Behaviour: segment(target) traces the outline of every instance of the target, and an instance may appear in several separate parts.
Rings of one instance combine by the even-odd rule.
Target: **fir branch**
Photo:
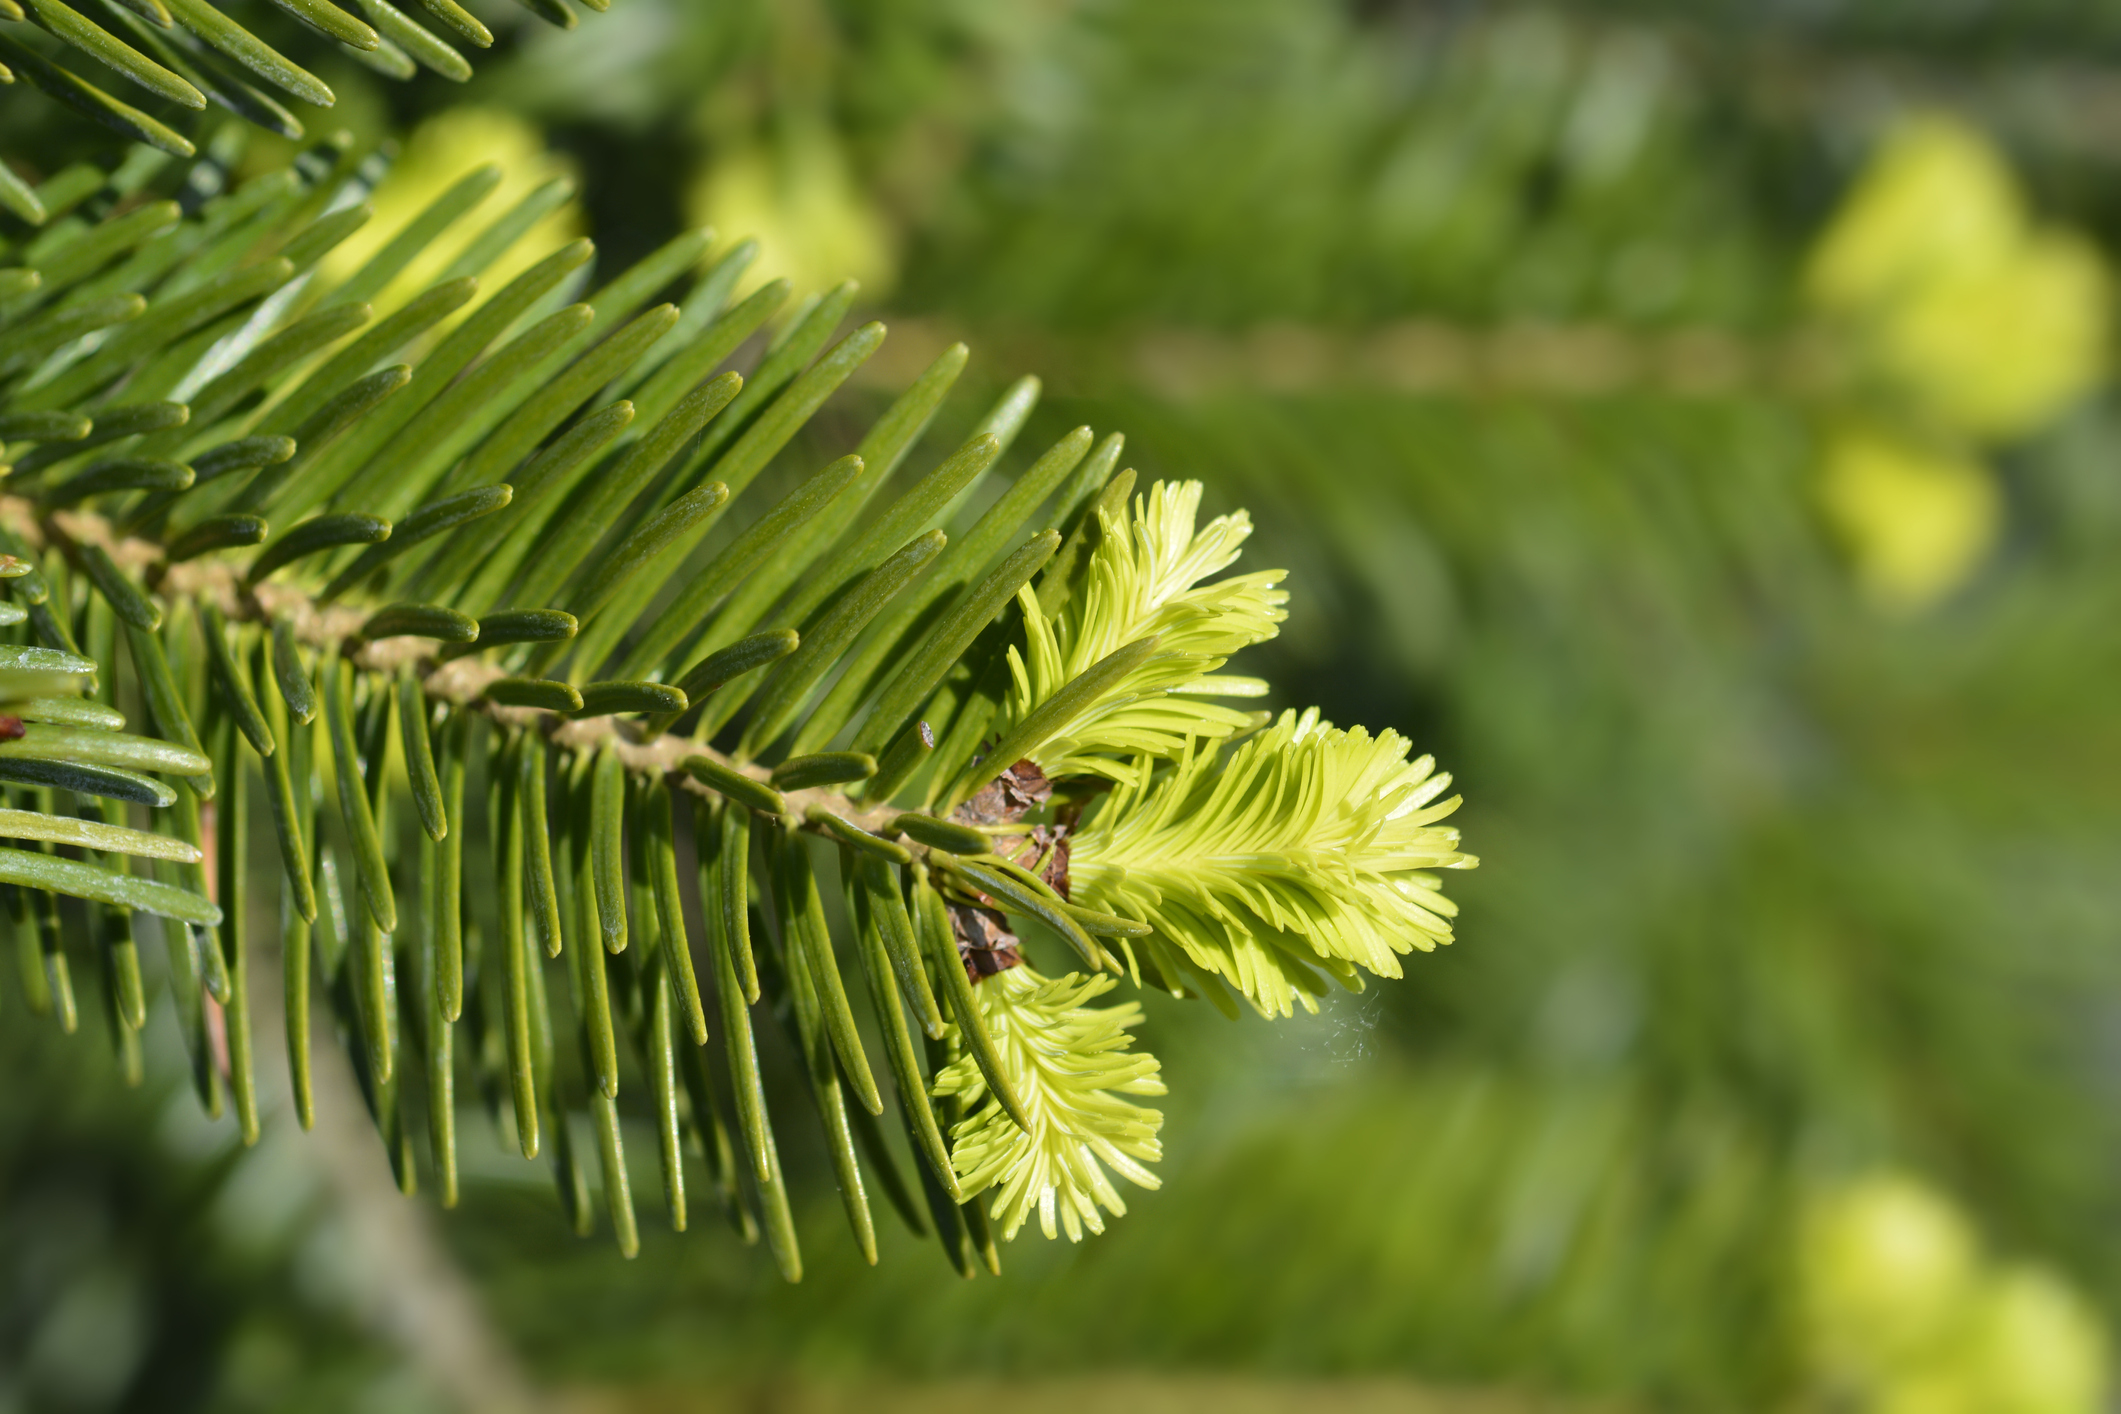
[[[0,506],[0,724],[13,838],[6,884],[184,919],[173,998],[199,1061],[220,1018],[245,1142],[256,1137],[248,910],[208,903],[278,886],[290,998],[317,982],[338,1021],[401,1187],[419,1172],[402,1087],[427,1087],[429,1167],[453,1202],[455,1074],[465,1055],[528,1157],[556,1145],[562,1198],[578,1230],[594,1223],[568,1114],[594,1119],[612,1230],[628,1256],[639,1244],[620,1119],[624,1046],[649,1077],[670,1218],[687,1222],[686,1131],[732,1165],[714,1180],[792,1278],[802,1269],[747,1008],[764,997],[793,1025],[858,1239],[871,1250],[870,1178],[917,1216],[873,1124],[883,1096],[820,898],[815,850],[829,844],[855,894],[856,945],[910,1140],[940,1170],[943,1132],[964,1108],[938,1189],[991,1190],[1005,1236],[1029,1219],[1076,1237],[1125,1209],[1106,1170],[1151,1187],[1159,1117],[1124,1097],[1162,1092],[1153,1057],[1126,1053],[1137,1006],[1090,1007],[1114,976],[1041,978],[1005,920],[1034,917],[1096,967],[1139,944],[1171,991],[1219,994],[1222,975],[1272,1014],[1319,968],[1397,975],[1396,954],[1449,935],[1430,869],[1461,866],[1426,762],[1407,764],[1405,743],[1292,719],[1219,753],[1261,718],[1208,700],[1264,690],[1217,670],[1283,619],[1278,571],[1223,578],[1251,529],[1242,512],[1198,526],[1199,483],[1157,484],[1130,506],[1118,438],[1070,431],[962,529],[948,508],[997,467],[1040,395],[1023,379],[877,513],[862,513],[951,391],[965,351],[946,350],[855,445],[763,512],[744,493],[887,336],[875,323],[833,341],[856,296],[848,285],[798,307],[747,372],[727,367],[787,292],[774,287],[724,308],[750,245],[714,257],[710,233],[690,232],[585,294],[588,241],[563,246],[480,298],[474,281],[528,225],[519,207],[472,242],[441,284],[377,311],[368,267],[333,288],[307,249],[357,221],[313,215],[366,190],[338,161],[261,177],[169,225],[119,216],[55,233],[0,324],[51,333],[0,374],[0,431],[19,470]],[[474,188],[385,237],[389,262],[410,262],[476,204]],[[64,940],[26,931],[52,1011],[72,1014]],[[953,1262],[986,1252],[984,1197],[936,1221]],[[942,820],[906,812],[999,772],[1015,794]],[[247,877],[249,800],[264,789],[281,869]],[[710,990],[741,1143],[730,1141],[704,1051]],[[713,964],[692,957],[678,880],[697,871]],[[967,1058],[917,1054],[901,1003],[937,1045],[949,997]],[[776,948],[755,954],[747,877],[756,858]],[[311,1114],[307,1026],[286,1028],[299,1112]],[[93,328],[50,318],[124,287],[130,303]],[[952,915],[989,930],[971,972]],[[103,796],[96,829],[73,820],[67,794]],[[1107,781],[1119,783],[1077,834],[1070,813]],[[126,259],[128,242],[171,240],[164,264]],[[712,549],[705,535],[725,515],[749,521]]]

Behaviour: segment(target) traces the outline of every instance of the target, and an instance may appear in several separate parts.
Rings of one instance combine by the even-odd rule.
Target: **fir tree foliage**
[[[337,102],[332,88],[284,51],[346,55],[388,78],[404,81],[425,70],[461,84],[473,69],[458,45],[489,49],[495,38],[488,26],[454,0],[418,0],[420,20],[386,0],[358,0],[351,10],[326,0],[237,0],[233,15],[208,0],[90,0],[85,12],[58,0],[0,0],[0,84],[24,80],[54,102],[128,139],[181,158],[196,155],[197,115],[211,105],[259,128],[293,140],[305,136],[302,108],[329,109]],[[25,222],[41,223],[49,212],[43,197],[0,163],[0,206]],[[573,28],[579,20],[568,0],[520,0],[525,10],[560,28]],[[593,10],[607,10],[610,0],[582,0]]]
[[[1437,799],[1451,784],[1428,757],[1407,761],[1407,739],[1388,729],[1378,735],[1335,728],[1312,712],[1292,712],[1229,751],[1187,750],[1160,775],[1146,762],[1099,806],[1077,837],[1072,863],[1078,895],[1102,908],[1151,925],[1141,945],[1162,977],[1203,970],[1234,987],[1265,1015],[1289,1015],[1293,999],[1314,1012],[1324,985],[1317,968],[1354,990],[1362,986],[1359,969],[1384,978],[1401,976],[1400,955],[1450,941],[1454,906],[1443,896],[1435,870],[1475,865],[1458,847],[1458,831],[1437,824],[1455,811],[1460,798]]]
[[[1104,1229],[1099,1207],[1124,1216],[1125,1203],[1103,1169],[1109,1167],[1139,1186],[1154,1189],[1159,1181],[1143,1164],[1159,1158],[1160,1113],[1132,1103],[1126,1096],[1165,1094],[1155,1057],[1129,1054],[1127,1028],[1140,1022],[1140,1008],[1135,1002],[1097,1009],[1082,1004],[1114,986],[1110,976],[1043,978],[1027,966],[1004,970],[978,992],[981,1019],[1001,1050],[1029,1124],[1018,1124],[1004,1106],[986,1096],[986,1082],[971,1057],[961,1057],[938,1077],[936,1093],[957,1096],[968,1106],[989,1100],[956,1127],[955,1163],[967,1191],[997,1186],[993,1215],[1011,1239],[1035,1210],[1044,1235],[1056,1236],[1056,1217],[1072,1239]]]
[[[1111,1176],[1155,1186],[1157,1060],[1129,1048],[1138,1005],[1092,1006],[1119,978],[1276,1015],[1450,936],[1434,870],[1472,864],[1438,822],[1457,802],[1403,739],[1226,707],[1265,685],[1219,672],[1233,653],[1274,635],[1286,598],[1275,570],[1229,575],[1251,526],[1242,512],[1199,524],[1199,483],[1136,485],[1118,439],[1077,428],[1001,486],[1000,467],[1040,396],[1026,378],[940,456],[921,446],[968,357],[950,347],[838,456],[787,479],[824,436],[809,424],[885,340],[880,323],[841,332],[859,294],[851,283],[797,300],[784,280],[741,293],[756,246],[691,230],[608,278],[578,239],[487,285],[546,207],[479,212],[489,181],[453,186],[348,273],[325,258],[365,224],[383,157],[336,140],[229,191],[214,154],[185,166],[150,148],[42,200],[50,219],[1,252],[4,613],[0,631],[0,776],[11,797],[0,860],[28,1002],[75,1028],[77,963],[91,964],[122,1060],[136,1074],[148,993],[139,940],[161,937],[200,1102],[255,1140],[260,1126],[252,979],[278,953],[297,1117],[311,1122],[312,1003],[331,1014],[400,1184],[456,1202],[459,1073],[526,1159],[551,1148],[570,1220],[586,1232],[592,1161],[621,1250],[639,1246],[620,1115],[648,1092],[671,1225],[688,1226],[688,1168],[793,1280],[803,1270],[755,1033],[778,1024],[798,1052],[857,1242],[875,1260],[871,1183],[963,1269],[995,1260],[986,1224],[1079,1236],[1125,1208]],[[475,230],[434,285],[387,295],[429,242]],[[880,1125],[889,1091],[919,1175],[910,1183]],[[277,869],[251,874],[252,837],[269,836]],[[568,1117],[587,1113],[596,1155],[576,1150]],[[278,947],[255,933],[276,893]]]
[[[1201,482],[1156,485],[1130,515],[1096,508],[1101,533],[1082,592],[1071,599],[1055,623],[1047,618],[1036,593],[1020,590],[1027,654],[1011,646],[1010,740],[1051,776],[1095,774],[1131,781],[1135,757],[1171,758],[1193,739],[1222,739],[1253,724],[1250,714],[1195,699],[1218,696],[1252,697],[1265,691],[1256,679],[1210,677],[1234,652],[1275,634],[1286,598],[1275,570],[1201,584],[1234,564],[1252,527],[1242,511],[1195,530]],[[1097,685],[1092,693],[1063,696],[1066,687],[1087,680]]]

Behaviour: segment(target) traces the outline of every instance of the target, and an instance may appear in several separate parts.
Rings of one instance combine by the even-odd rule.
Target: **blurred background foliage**
[[[1017,1242],[1001,1278],[966,1283],[902,1232],[872,1273],[839,1234],[823,1153],[789,1154],[823,1236],[800,1288],[711,1222],[684,1240],[651,1233],[636,1264],[568,1236],[543,1168],[469,1156],[465,1207],[435,1229],[536,1381],[604,1392],[597,1407],[715,1407],[716,1390],[1055,1378],[1150,1370],[1290,1380],[1288,1400],[1330,1408],[1327,1376],[1469,1390],[1434,1408],[1566,1407],[2071,1414],[2108,1407],[2107,1332],[2121,1308],[2121,947],[2121,420],[2108,375],[2121,11],[2093,0],[1453,3],[1448,0],[623,0],[569,34],[475,3],[500,38],[467,85],[388,85],[326,59],[335,125],[402,146],[372,237],[480,160],[502,159],[517,191],[562,175],[578,187],[521,259],[586,230],[616,270],[688,221],[763,238],[755,275],[819,289],[851,273],[893,327],[867,400],[961,335],[989,386],[1033,370],[1049,383],[1028,447],[1081,422],[1121,432],[1144,475],[1203,479],[1213,510],[1248,505],[1260,527],[1246,566],[1291,569],[1292,618],[1249,667],[1340,722],[1399,727],[1458,776],[1480,872],[1460,882],[1461,940],[1393,984],[1273,1027],[1150,1002],[1146,1037],[1172,1080],[1163,1188],[1086,1246]],[[390,1312],[401,1299],[297,1138],[241,1156],[175,1092],[132,1092],[71,1065],[0,1001],[0,1409],[418,1407],[451,1383]],[[29,177],[105,148],[35,97],[9,93],[0,126]],[[243,160],[265,171],[290,149],[259,136]],[[1153,1407],[1124,1384],[1082,1400]]]

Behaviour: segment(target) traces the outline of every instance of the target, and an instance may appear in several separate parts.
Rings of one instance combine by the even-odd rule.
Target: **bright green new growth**
[[[1216,696],[1255,697],[1266,689],[1257,679],[1210,679],[1232,653],[1273,636],[1285,615],[1280,571],[1261,572],[1207,584],[1199,583],[1233,564],[1252,526],[1242,510],[1195,530],[1200,483],[1157,484],[1131,517],[1098,509],[1101,537],[1084,582],[1055,622],[1048,619],[1030,587],[1018,593],[1027,639],[1025,653],[1012,644],[1007,655],[1014,688],[1002,729],[1021,725],[1068,686],[1129,645],[1154,638],[1154,647],[1089,698],[1045,723],[1038,740],[1008,741],[1053,777],[1091,774],[1138,780],[1133,758],[1175,756],[1193,739],[1221,739],[1252,724],[1252,715],[1197,699]]]
[[[75,1027],[77,964],[109,998],[114,1043],[133,1074],[151,978],[114,938],[159,929],[199,1100],[257,1132],[251,973],[279,959],[298,1117],[309,1123],[313,1005],[332,1013],[398,1181],[457,1202],[455,1095],[485,1095],[508,1149],[552,1156],[568,1221],[587,1233],[592,1153],[621,1249],[638,1246],[621,1116],[652,1112],[670,1223],[685,1229],[700,1164],[722,1211],[793,1280],[803,1268],[755,1031],[778,1024],[795,1048],[857,1242],[875,1252],[874,1190],[969,1274],[989,1220],[1076,1238],[1125,1210],[1112,1176],[1155,1186],[1157,1060],[1129,1048],[1138,1005],[1091,1006],[1121,975],[1275,1017],[1451,936],[1435,870],[1473,865],[1440,821],[1457,803],[1403,739],[1222,705],[1267,687],[1220,670],[1284,619],[1279,571],[1228,576],[1252,527],[1242,511],[1199,524],[1199,483],[1136,485],[1118,437],[1082,428],[1010,458],[1041,391],[1031,378],[1007,388],[956,446],[922,441],[967,363],[952,347],[844,447],[797,440],[886,338],[880,323],[844,333],[852,286],[791,306],[784,281],[731,300],[755,248],[692,231],[600,283],[588,241],[565,246],[497,289],[478,280],[507,250],[508,217],[437,285],[391,308],[367,270],[334,289],[316,260],[358,224],[381,163],[334,144],[198,207],[122,203],[223,179],[138,153],[115,173],[45,184],[58,218],[1,253],[0,463],[13,465],[0,522],[0,892],[28,1005]],[[391,246],[400,264],[474,212],[486,188],[459,184]],[[271,830],[277,867],[246,876],[250,829]],[[425,1087],[427,1126],[406,1125],[405,1086]]]
[[[1011,1239],[1035,1210],[1044,1236],[1056,1237],[1056,1217],[1072,1241],[1104,1229],[1099,1207],[1124,1216],[1126,1206],[1104,1171],[1107,1166],[1140,1186],[1156,1189],[1160,1182],[1142,1163],[1160,1158],[1161,1114],[1122,1097],[1166,1094],[1154,1056],[1128,1053],[1128,1029],[1142,1020],[1137,1002],[1097,1009],[1084,1004],[1116,985],[1110,976],[1043,978],[1026,965],[1002,971],[975,990],[983,1021],[1000,1054],[1030,1128],[1020,1127],[990,1092],[979,1067],[970,1056],[960,1057],[938,1075],[934,1091],[977,1108],[954,1128],[953,1161],[967,1193],[996,1188],[992,1215]]]
[[[1472,867],[1478,861],[1458,850],[1458,831],[1436,824],[1456,810],[1460,798],[1436,799],[1450,784],[1427,757],[1407,762],[1408,742],[1396,732],[1343,731],[1319,720],[1316,709],[1299,716],[1293,711],[1226,753],[1186,750],[1165,772],[1153,774],[1146,760],[1096,807],[1075,839],[1072,867],[1076,898],[1093,906],[1150,924],[1155,932],[1139,944],[1157,975],[1175,989],[1192,968],[1211,973],[1243,993],[1263,1015],[1289,1016],[1293,999],[1312,1011],[1325,989],[1318,968],[1353,989],[1361,985],[1357,967],[1383,977],[1401,977],[1400,955],[1449,942],[1456,908],[1443,894],[1433,870]],[[1132,958],[1135,940],[1119,940]]]

